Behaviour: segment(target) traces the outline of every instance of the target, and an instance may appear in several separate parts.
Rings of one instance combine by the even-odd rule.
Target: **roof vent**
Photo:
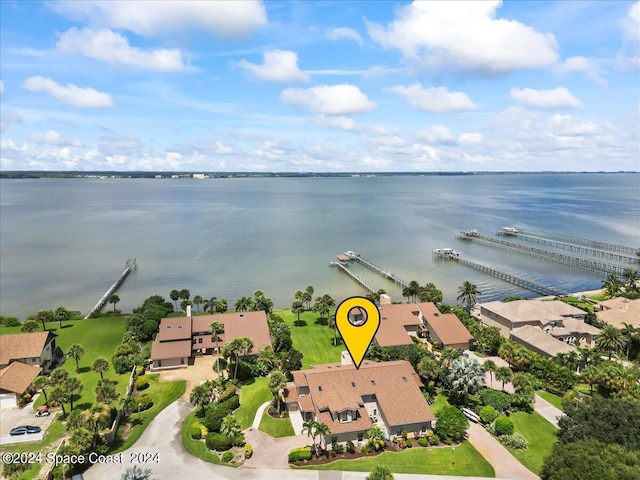
[[[322,391],[322,386],[318,386],[318,390],[321,391]]]
[[[167,329],[171,329],[173,327],[171,325],[167,325],[166,327]]]
[[[355,387],[356,386],[355,382],[351,382],[352,387]]]
[[[404,382],[407,382],[407,378],[408,377],[404,376],[402,378]]]
[[[372,385],[376,385],[375,379],[374,381],[372,378],[371,383]]]
[[[243,318],[244,316],[243,312],[242,314],[241,312],[239,315],[240,318]]]
[[[182,329],[184,327],[182,325],[178,325],[177,327],[178,329]]]

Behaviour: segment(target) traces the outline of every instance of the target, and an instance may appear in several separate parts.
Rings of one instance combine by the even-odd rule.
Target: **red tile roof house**
[[[303,421],[312,419],[327,424],[331,432],[325,439],[326,443],[354,441],[363,443],[367,437],[366,432],[375,425],[379,426],[388,438],[401,435],[405,429],[412,438],[434,427],[436,418],[420,390],[423,385],[408,361],[401,360],[388,362],[364,361],[358,370],[351,362],[317,365],[311,369],[292,372],[294,382],[289,382],[284,390],[284,397],[293,424],[301,425]]]
[[[0,408],[17,406],[17,396],[29,392],[31,383],[41,371],[47,372],[55,366],[61,353],[56,347],[55,342],[56,335],[48,331],[0,335]]]
[[[239,312],[223,314],[165,318],[161,320],[158,333],[152,345],[151,352],[151,358],[152,370],[186,367],[197,356],[216,353],[216,341],[210,332],[210,324],[217,321],[224,326],[224,333],[218,334],[218,349],[221,351],[225,344],[238,337],[248,337],[252,339],[254,345],[252,354],[256,354],[263,346],[272,346],[265,311],[256,312]]]
[[[414,342],[411,337],[418,336],[419,332],[426,334],[442,348],[447,347],[464,350],[469,348],[474,339],[470,333],[455,314],[441,314],[433,302],[425,302],[415,304],[389,304],[380,306],[380,326],[376,335],[376,342],[381,346],[389,346],[410,345]]]

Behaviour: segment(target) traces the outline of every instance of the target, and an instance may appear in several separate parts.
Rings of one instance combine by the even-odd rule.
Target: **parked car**
[[[16,427],[9,431],[11,436],[29,434],[39,433],[41,432],[41,428],[37,426],[25,425],[17,427]]]
[[[48,410],[44,410],[40,411],[37,411],[35,415],[37,417],[43,417],[50,416],[50,411]]]

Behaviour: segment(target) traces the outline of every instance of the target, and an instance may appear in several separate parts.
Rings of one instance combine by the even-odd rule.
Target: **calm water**
[[[354,250],[405,279],[436,283],[449,302],[455,300],[458,285],[469,279],[478,285],[484,301],[511,295],[534,295],[463,266],[432,260],[432,249],[449,246],[463,250],[463,255],[561,288],[575,290],[599,287],[603,281],[598,275],[483,246],[458,242],[454,237],[459,230],[473,228],[490,235],[503,226],[513,224],[640,247],[640,175],[596,174],[361,178],[285,178],[194,180],[53,180],[0,180],[0,314],[23,317],[38,310],[60,305],[87,312],[121,271],[128,256],[138,258],[139,267],[118,292],[122,301],[117,307],[127,312],[148,296],[158,293],[168,297],[169,290],[187,288],[194,295],[225,297],[232,306],[237,298],[260,288],[280,307],[290,307],[294,291],[313,284],[317,294],[328,293],[338,299],[365,292],[352,281],[327,263],[344,250]],[[399,288],[370,272],[361,273],[375,288],[384,288],[395,298],[400,300]]]

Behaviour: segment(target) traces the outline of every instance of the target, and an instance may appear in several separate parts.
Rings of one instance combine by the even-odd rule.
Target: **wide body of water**
[[[326,178],[271,178],[195,180],[107,179],[0,180],[0,314],[24,317],[40,309],[61,305],[86,313],[121,272],[128,257],[137,257],[139,266],[118,291],[121,301],[118,308],[128,312],[153,293],[168,296],[170,289],[189,289],[192,295],[225,297],[232,308],[237,298],[262,288],[278,307],[290,307],[295,291],[313,285],[317,294],[330,293],[336,300],[366,292],[329,263],[340,253],[351,249],[406,279],[435,283],[444,293],[446,301],[455,302],[458,287],[467,279],[477,284],[483,301],[514,295],[535,295],[461,265],[432,259],[432,250],[443,246],[461,249],[466,257],[554,286],[573,291],[601,287],[601,275],[454,239],[459,230],[475,228],[487,235],[506,225],[517,225],[640,247],[640,174],[531,174],[505,175]],[[376,288],[384,288],[397,300],[401,300],[399,287],[358,266],[353,267]]]

